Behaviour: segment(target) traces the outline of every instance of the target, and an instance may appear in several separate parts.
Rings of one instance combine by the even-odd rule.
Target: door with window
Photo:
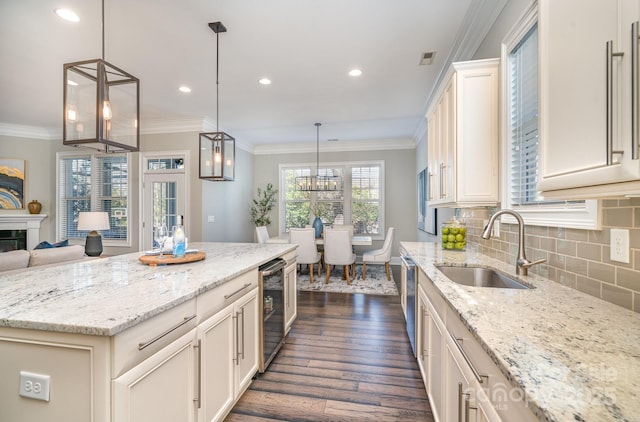
[[[143,221],[141,226],[142,238],[141,247],[145,250],[153,249],[153,228],[159,225],[165,225],[170,229],[177,223],[180,216],[186,217],[187,192],[188,194],[186,173],[187,169],[185,154],[172,154],[161,156],[147,156],[143,157],[142,207],[141,205]],[[188,233],[188,218],[182,218],[186,233]]]

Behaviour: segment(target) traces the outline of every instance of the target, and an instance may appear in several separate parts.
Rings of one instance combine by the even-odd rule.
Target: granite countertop
[[[625,309],[536,275],[516,276],[514,267],[482,254],[472,252],[442,251],[438,243],[400,242],[402,246],[427,276],[514,387],[524,392],[529,407],[541,421],[640,421],[640,314]],[[446,278],[433,265],[443,263],[458,265],[475,265],[496,268],[536,288],[528,290],[500,289],[459,285]]]
[[[111,336],[154,316],[234,278],[296,248],[290,244],[212,243],[191,243],[190,247],[207,253],[203,261],[162,266],[148,266],[139,261],[142,252],[84,261],[43,268],[36,267],[0,275],[0,327],[10,327],[93,335]]]

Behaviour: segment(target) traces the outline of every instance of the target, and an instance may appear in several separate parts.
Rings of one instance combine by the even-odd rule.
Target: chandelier
[[[340,191],[343,189],[342,182],[342,177],[338,175],[333,175],[333,171],[329,169],[326,169],[324,174],[321,175],[319,169],[319,128],[322,123],[315,123],[317,135],[316,168],[316,174],[308,176],[297,176],[295,180],[296,191]]]

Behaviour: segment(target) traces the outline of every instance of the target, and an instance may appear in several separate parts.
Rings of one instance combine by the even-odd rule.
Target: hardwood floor
[[[362,421],[366,420],[387,421],[433,421],[428,400],[415,359],[412,354],[407,336],[399,297],[313,292],[298,292],[298,315],[286,342],[266,372],[258,376],[225,421]]]

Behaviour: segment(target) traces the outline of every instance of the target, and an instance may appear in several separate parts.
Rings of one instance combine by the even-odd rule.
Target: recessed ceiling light
[[[53,11],[59,16],[59,17],[65,20],[72,22],[79,22],[80,18],[79,17],[76,13],[69,9],[59,8],[58,8]]]
[[[349,71],[349,75],[352,76],[358,76],[362,75],[362,71],[359,69],[353,69]]]
[[[263,85],[267,85],[271,84],[271,80],[267,78],[261,78],[258,82]]]
[[[189,87],[185,86],[181,86],[177,89],[180,89],[178,90],[184,93],[190,93],[191,91],[191,89]]]

